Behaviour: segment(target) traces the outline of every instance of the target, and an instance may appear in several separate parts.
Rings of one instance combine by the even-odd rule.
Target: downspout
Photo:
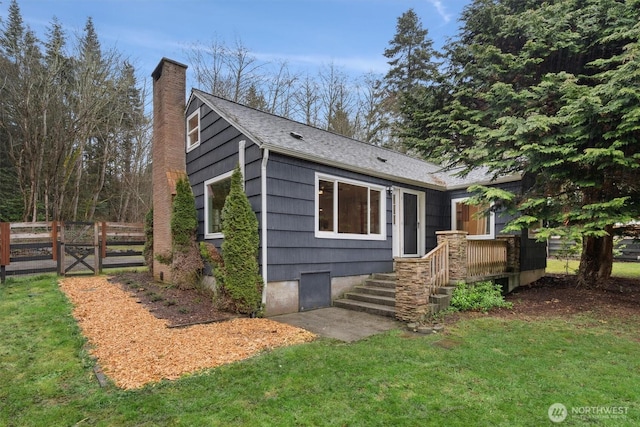
[[[264,282],[262,293],[262,304],[266,304],[268,276],[267,273],[268,268],[267,257],[268,253],[267,234],[267,166],[269,155],[269,149],[265,148],[263,150],[263,156],[261,166],[261,241],[262,245],[261,250],[261,261],[263,284]]]

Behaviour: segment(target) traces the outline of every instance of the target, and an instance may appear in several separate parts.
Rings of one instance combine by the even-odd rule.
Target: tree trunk
[[[580,263],[578,271],[577,282],[579,286],[584,286],[588,288],[594,288],[601,287],[610,279],[612,270],[613,258],[613,239],[612,234],[613,226],[607,226],[605,230],[609,233],[606,237],[583,237],[583,246]]]

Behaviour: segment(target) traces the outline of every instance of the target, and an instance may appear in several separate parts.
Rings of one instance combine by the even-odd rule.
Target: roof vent
[[[379,157],[378,155],[377,160],[379,160],[379,161],[384,163],[387,162],[387,159],[382,157]]]
[[[300,134],[293,131],[292,132],[291,130],[290,135],[293,137],[297,139],[301,140],[303,139],[303,135]]]

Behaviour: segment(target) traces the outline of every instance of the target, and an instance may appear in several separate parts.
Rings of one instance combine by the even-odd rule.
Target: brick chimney
[[[186,166],[185,147],[186,141],[185,118],[186,72],[187,66],[164,57],[152,73],[153,83],[153,128],[152,151],[153,215],[153,250],[154,256],[159,254],[164,255],[170,253],[172,242],[170,225],[173,196],[175,192],[175,181],[182,176],[186,176]],[[155,258],[153,264],[154,278],[163,281],[171,281],[171,266],[161,264]]]

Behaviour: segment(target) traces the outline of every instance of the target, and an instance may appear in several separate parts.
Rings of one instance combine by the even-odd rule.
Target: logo
[[[567,408],[563,404],[559,403],[554,403],[549,407],[548,412],[548,417],[552,422],[557,423],[563,422],[566,418],[568,413]]]

